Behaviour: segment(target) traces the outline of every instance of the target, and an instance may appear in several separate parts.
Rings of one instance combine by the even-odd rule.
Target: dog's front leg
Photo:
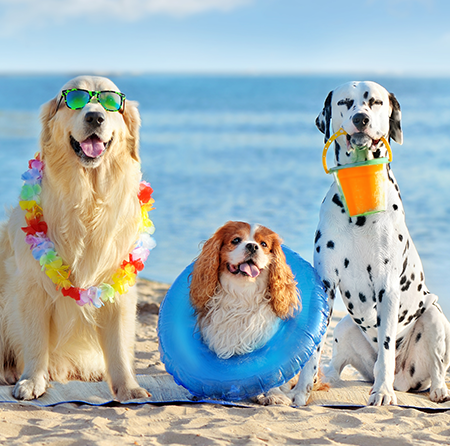
[[[22,375],[13,390],[13,396],[18,399],[23,400],[29,400],[37,398],[45,392],[48,386],[49,337],[50,321],[50,311],[48,305],[45,303],[48,298],[45,292],[38,286],[27,286],[22,283],[18,288],[18,293],[21,293],[26,298],[17,298],[18,307],[16,309],[19,317],[21,321],[21,325],[24,329],[21,334],[22,338],[22,345],[24,368]],[[34,300],[33,305],[29,303],[30,298]]]
[[[395,370],[395,353],[399,306],[400,296],[400,289],[386,287],[385,297],[377,305],[378,347],[379,345],[377,360],[374,367],[374,384],[369,399],[369,405],[373,405],[378,406],[391,404],[396,406],[397,400],[393,386]]]
[[[292,399],[293,404],[296,406],[305,406],[307,403],[313,389],[316,380],[318,376],[321,353],[326,339],[326,333],[325,333],[320,344],[314,352],[300,373],[298,381],[296,385],[289,394]],[[327,293],[328,299],[329,314],[327,322],[327,327],[328,327],[332,317],[334,301],[336,294],[336,289],[337,283],[333,280],[324,280],[324,286]]]
[[[148,392],[139,386],[135,378],[133,365],[134,357],[136,298],[133,288],[127,295],[120,296],[114,304],[108,304],[101,308],[101,317],[99,330],[100,340],[104,355],[107,370],[108,380],[112,391],[119,401],[125,401],[133,399],[142,398],[150,396]]]

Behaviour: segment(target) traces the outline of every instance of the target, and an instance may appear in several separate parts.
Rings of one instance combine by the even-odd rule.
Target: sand
[[[450,405],[446,404],[439,410],[429,411],[406,407],[324,407],[319,401],[332,398],[334,393],[320,392],[309,406],[302,408],[271,406],[228,407],[216,404],[169,404],[121,405],[115,402],[104,407],[70,403],[44,408],[14,403],[0,403],[0,443],[11,445],[43,444],[50,445],[150,445],[176,444],[183,445],[273,444],[338,445],[415,445],[450,444]],[[156,330],[159,304],[169,286],[140,279],[137,285],[140,293],[136,346],[136,373],[147,375],[166,373],[158,352]],[[363,395],[352,396],[352,388],[358,385],[357,373],[346,368],[344,388],[340,390],[343,400],[359,404],[358,398],[367,400],[368,384],[361,385]],[[330,358],[332,334],[329,329],[324,356],[325,361]],[[343,314],[333,317],[333,326]],[[421,401],[427,402],[426,396],[421,395]]]

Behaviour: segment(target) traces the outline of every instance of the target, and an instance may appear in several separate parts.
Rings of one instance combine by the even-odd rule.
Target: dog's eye
[[[338,101],[337,104],[339,106],[346,105],[347,107],[347,109],[349,109],[353,106],[354,102],[355,101],[350,99],[346,98],[348,99],[343,99]]]
[[[379,105],[379,106],[383,105],[383,101],[381,100],[377,100],[373,98],[372,97],[369,101],[369,107],[371,107],[371,108],[375,105]]]
[[[239,237],[234,238],[231,242],[234,245],[240,244],[239,243],[243,240]]]
[[[263,247],[267,247],[267,243],[263,241],[264,242],[262,242],[259,244]]]

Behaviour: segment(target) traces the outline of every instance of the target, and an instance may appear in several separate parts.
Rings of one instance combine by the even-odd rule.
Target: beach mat
[[[71,381],[66,384],[53,382],[45,394],[37,399],[29,401],[18,401],[12,395],[13,386],[0,386],[0,403],[11,403],[43,407],[47,407],[67,403],[74,403],[100,406],[114,403],[121,404],[165,404],[188,403],[206,403],[240,407],[261,407],[250,400],[236,402],[208,399],[200,399],[192,395],[183,387],[176,384],[171,376],[165,373],[156,375],[138,375],[137,379],[140,385],[151,393],[152,397],[119,403],[113,398],[106,382],[89,382]],[[334,384],[328,391],[313,391],[309,404],[337,408],[357,408],[364,407],[367,403],[371,384],[363,381],[355,380],[342,380]],[[450,401],[439,404],[430,401],[428,392],[412,393],[396,392],[399,406],[404,407],[432,411],[450,410]]]

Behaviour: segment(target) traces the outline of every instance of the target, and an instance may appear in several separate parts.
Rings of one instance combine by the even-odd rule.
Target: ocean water
[[[227,220],[242,220],[267,226],[280,234],[287,245],[311,263],[314,236],[321,202],[332,180],[323,170],[321,162],[323,136],[313,124],[329,91],[344,82],[354,80],[354,76],[287,76],[115,75],[110,77],[129,98],[139,102],[142,121],[141,136],[141,154],[144,177],[154,187],[155,209],[150,215],[156,226],[155,238],[158,245],[151,254],[142,277],[170,283],[200,253],[200,244]],[[438,296],[445,312],[450,318],[450,293],[446,278],[450,277],[450,105],[450,79],[365,76],[363,80],[375,80],[395,94],[402,107],[404,145],[392,144],[394,157],[392,167],[400,186],[410,232],[423,261],[428,288]],[[40,130],[39,107],[56,94],[62,85],[73,76],[50,75],[46,76],[0,76],[0,90],[3,96],[0,106],[0,201],[7,208],[17,204],[21,183],[20,176],[27,167],[27,162],[37,150]],[[0,217],[6,216],[2,206]]]

